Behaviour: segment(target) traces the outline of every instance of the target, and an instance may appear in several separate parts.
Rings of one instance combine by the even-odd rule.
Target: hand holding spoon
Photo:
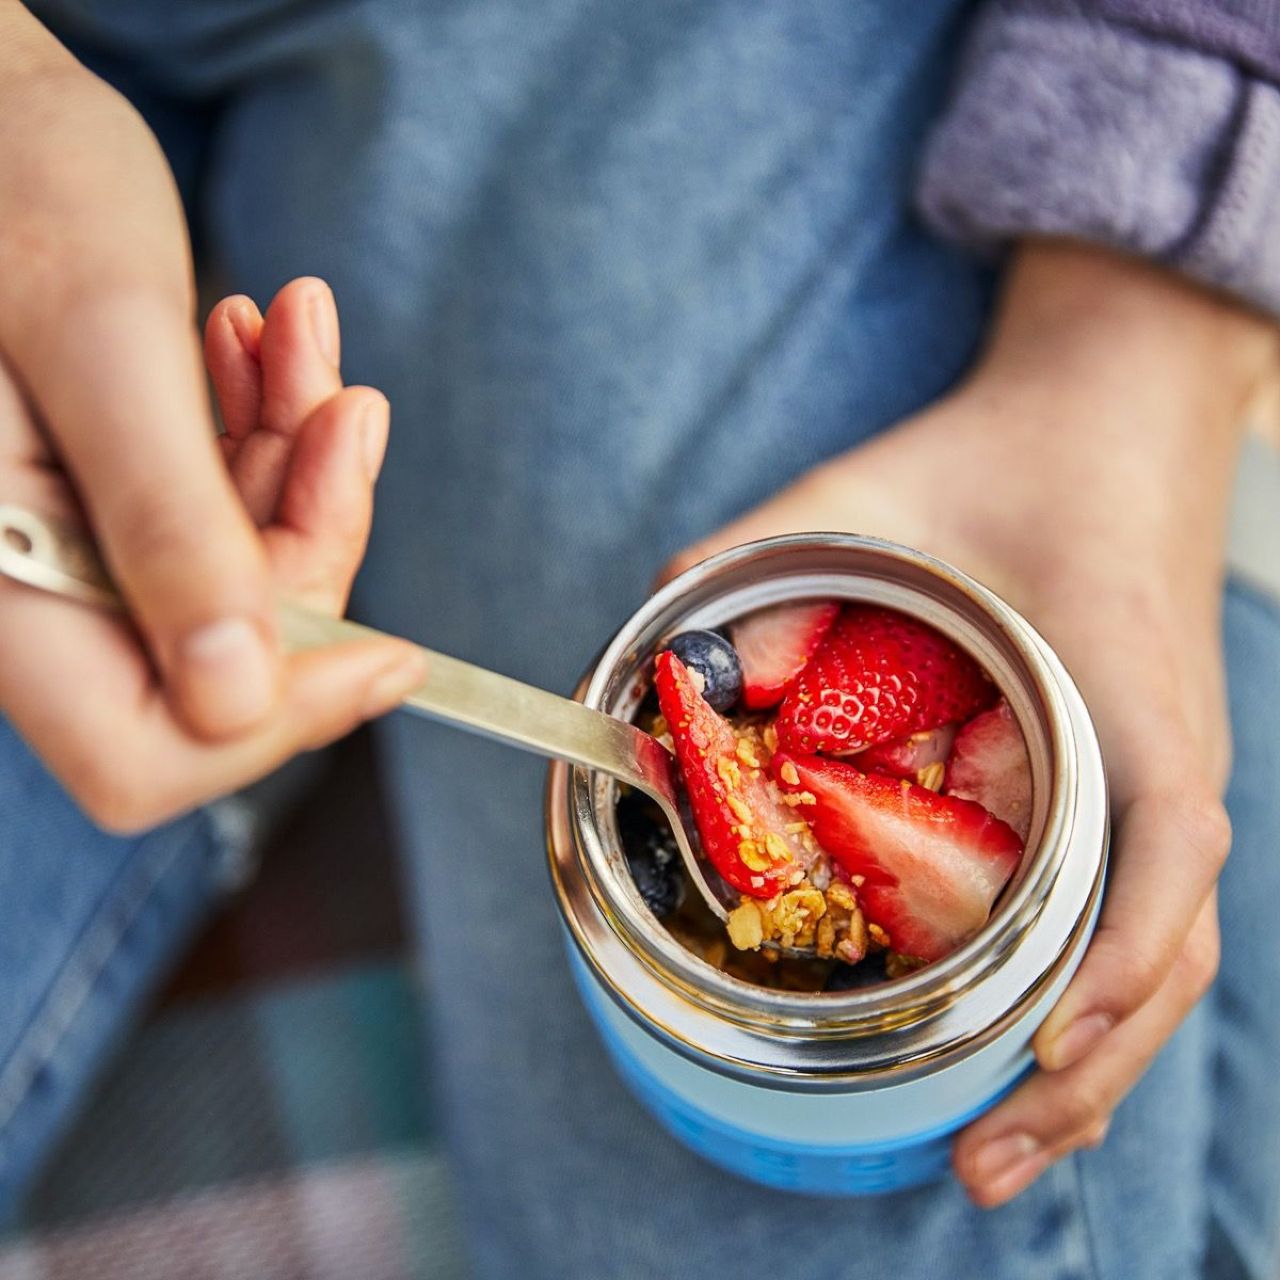
[[[737,893],[697,856],[698,834],[686,826],[680,807],[674,757],[658,740],[629,723],[566,698],[425,648],[428,676],[401,704],[407,709],[528,751],[606,773],[650,797],[659,806],[671,827],[687,873],[710,910],[722,921],[737,901]],[[37,589],[121,613],[126,609],[89,537],[71,525],[15,504],[0,504],[0,574]],[[281,602],[279,609],[280,630],[287,648],[298,651],[381,634],[372,629]],[[809,957],[812,949],[786,949],[786,954]]]

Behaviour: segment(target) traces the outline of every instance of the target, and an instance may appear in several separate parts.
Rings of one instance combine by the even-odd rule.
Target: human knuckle
[[[126,798],[112,798],[94,807],[86,806],[84,811],[100,829],[110,834],[125,837],[139,835],[159,824],[160,818],[159,812],[144,804],[136,803]]]
[[[85,756],[68,781],[72,793],[83,811],[98,826],[114,834],[133,835],[155,826],[164,814],[163,797],[129,764],[126,753],[104,753],[93,759]]]
[[[1168,971],[1171,958],[1163,948],[1151,943],[1130,945],[1119,965],[1117,976],[1117,985],[1121,991],[1138,998],[1146,998],[1160,985]]]
[[[1101,1147],[1105,1140],[1110,1127],[1110,1117],[1103,1117],[1088,1125],[1078,1138],[1078,1146],[1095,1149]]]
[[[1178,959],[1178,969],[1185,988],[1196,1001],[1210,989],[1218,973],[1221,950],[1219,933],[1216,927],[1207,927],[1194,930],[1189,934]]]
[[[355,570],[349,566],[344,568],[335,561],[326,561],[323,565],[312,568],[309,572],[290,583],[289,595],[293,602],[328,616],[339,617],[344,612]]]
[[[362,555],[369,535],[372,515],[371,507],[366,499],[342,505],[335,509],[329,532],[334,544],[328,558],[329,576],[336,579],[353,574],[356,566],[352,564],[352,558]]]
[[[1060,1097],[1056,1109],[1062,1130],[1072,1134],[1089,1132],[1105,1120],[1108,1114],[1106,1101],[1099,1086],[1085,1077],[1074,1082]]]
[[[1113,945],[1107,958],[1108,981],[1101,999],[1120,1015],[1126,1015],[1145,1002],[1159,987],[1167,975],[1173,958],[1160,947],[1149,943],[1131,942]]]
[[[1228,855],[1232,840],[1232,828],[1228,813],[1220,798],[1215,795],[1192,791],[1170,799],[1170,818],[1175,824],[1184,843],[1194,857],[1215,871],[1221,868]]]

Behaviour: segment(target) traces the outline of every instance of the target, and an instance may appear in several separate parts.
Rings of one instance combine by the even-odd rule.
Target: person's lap
[[[972,352],[990,294],[986,273],[927,240],[904,212],[915,149],[944,80],[955,33],[954,4],[668,5],[471,1],[423,15],[416,6],[358,6],[204,42],[141,21],[131,36],[146,50],[177,42],[164,87],[233,92],[215,129],[206,189],[209,240],[230,283],[263,299],[293,273],[316,272],[333,280],[344,315],[344,371],[388,390],[397,415],[359,607],[374,623],[565,692],[673,552],[808,467],[928,401],[958,376]],[[786,1270],[795,1277],[882,1273],[1159,1277],[1194,1274],[1212,1237],[1215,1275],[1231,1275],[1236,1252],[1260,1275],[1280,1185],[1276,1162],[1277,952],[1266,929],[1280,874],[1267,846],[1280,826],[1274,726],[1280,706],[1280,615],[1249,596],[1232,594],[1227,611],[1239,764],[1231,798],[1237,848],[1223,881],[1224,965],[1217,987],[1119,1112],[1105,1148],[1065,1162],[1006,1210],[981,1214],[951,1184],[871,1201],[804,1199],[757,1188],[708,1167],[663,1134],[618,1084],[572,992],[540,850],[541,768],[536,761],[401,716],[384,731],[409,883],[431,984],[432,1050],[477,1263],[482,1275],[689,1276]]]
[[[205,914],[207,907],[240,871],[242,830],[206,811],[165,827],[134,838],[112,838],[93,828],[6,723],[0,718],[0,1007],[0,1229],[9,1224],[19,1208],[22,1191],[68,1124],[74,1100],[81,1096],[155,980]]]

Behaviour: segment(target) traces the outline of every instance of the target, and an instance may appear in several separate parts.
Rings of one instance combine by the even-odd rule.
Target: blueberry
[[[703,697],[712,708],[720,712],[726,711],[738,702],[742,691],[743,677],[741,663],[736,651],[728,640],[715,632],[704,630],[695,630],[679,634],[670,640],[667,646],[687,668],[700,674],[705,682]]]
[[[628,866],[642,899],[657,918],[662,919],[677,911],[684,899],[685,885],[682,859],[670,829],[659,809],[646,799],[631,793],[620,800],[618,806],[618,822]]]

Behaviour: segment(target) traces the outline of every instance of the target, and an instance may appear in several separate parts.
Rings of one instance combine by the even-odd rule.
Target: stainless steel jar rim
[[[771,990],[733,978],[696,957],[651,918],[619,863],[610,782],[577,768],[559,789],[554,778],[571,774],[561,767],[553,776],[549,805],[566,805],[575,858],[553,847],[553,872],[569,929],[584,956],[622,1005],[678,1042],[688,1034],[663,1022],[662,1011],[640,1006],[602,953],[609,950],[615,970],[630,967],[606,941],[601,928],[673,995],[718,1023],[740,1027],[748,1055],[768,1058],[754,1037],[802,1039],[810,1044],[872,1036],[885,1041],[886,1052],[926,1054],[1000,1022],[1008,1009],[972,1007],[970,1017],[956,1019],[959,997],[991,980],[1045,913],[1077,825],[1080,759],[1090,762],[1089,786],[1105,788],[1092,729],[1074,686],[1046,644],[1020,616],[975,581],[935,558],[881,540],[838,534],[785,536],[732,549],[696,566],[650,599],[606,648],[582,694],[588,704],[628,715],[634,708],[645,661],[673,627],[717,625],[747,610],[733,602],[748,594],[752,610],[783,600],[828,595],[882,603],[923,617],[976,655],[1005,691],[1032,750],[1035,807],[1030,854],[985,928],[955,953],[907,977],[860,991],[816,995]],[[1041,936],[1037,964],[999,982],[1005,1003],[1029,1000],[1068,949],[1073,935],[1059,904],[1052,937]],[[1075,914],[1100,883],[1105,837],[1105,798],[1102,829],[1084,836],[1096,836],[1093,865],[1083,879]],[[949,1013],[936,1036],[895,1036],[893,1032],[938,1020]],[[601,830],[615,835],[609,848],[601,838]],[[564,844],[564,822],[553,846]],[[1089,740],[1077,740],[1081,724]]]

